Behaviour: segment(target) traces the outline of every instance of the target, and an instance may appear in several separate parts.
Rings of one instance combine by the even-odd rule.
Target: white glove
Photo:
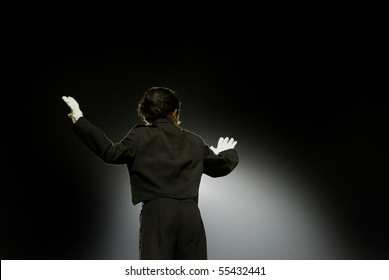
[[[62,96],[62,98],[64,101],[69,107],[71,111],[68,115],[69,118],[71,118],[73,123],[75,123],[79,118],[83,116],[83,114],[79,107],[79,105],[78,103],[73,97],[69,96]]]
[[[224,137],[226,138],[220,137],[218,141],[217,149],[212,146],[209,148],[217,155],[221,152],[229,149],[233,149],[237,143],[238,142],[233,139],[235,138]]]

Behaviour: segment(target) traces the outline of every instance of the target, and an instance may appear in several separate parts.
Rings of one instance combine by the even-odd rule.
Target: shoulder
[[[131,129],[146,129],[150,127],[149,125],[143,124],[137,124]]]
[[[126,136],[129,137],[135,137],[137,135],[141,135],[145,133],[146,133],[147,130],[149,130],[149,126],[144,124],[137,124],[132,127],[131,128],[128,132]]]
[[[205,143],[204,139],[203,138],[203,137],[196,133],[195,132],[184,129],[181,129],[183,133],[184,133],[189,137],[202,143]]]

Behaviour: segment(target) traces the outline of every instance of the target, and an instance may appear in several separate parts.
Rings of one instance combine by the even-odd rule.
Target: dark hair
[[[152,124],[156,119],[161,118],[167,118],[174,122],[176,125],[180,124],[179,115],[181,108],[181,103],[177,96],[175,92],[168,88],[164,87],[152,87],[146,91],[141,99],[138,104],[137,111],[138,114],[146,124]],[[177,110],[176,114],[173,113]]]

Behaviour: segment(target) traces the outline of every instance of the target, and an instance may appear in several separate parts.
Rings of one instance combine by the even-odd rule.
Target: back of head
[[[175,124],[178,125],[180,124],[179,115],[181,108],[181,103],[177,96],[175,92],[168,88],[164,87],[152,87],[146,91],[140,101],[139,101],[137,110],[138,114],[146,124],[152,124],[157,119],[162,118],[166,118],[170,120]]]

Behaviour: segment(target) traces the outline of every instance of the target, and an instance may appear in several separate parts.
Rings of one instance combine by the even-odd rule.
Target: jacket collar
[[[174,123],[170,120],[166,118],[161,118],[157,119],[153,122],[154,124],[161,123],[169,123],[173,124]]]

